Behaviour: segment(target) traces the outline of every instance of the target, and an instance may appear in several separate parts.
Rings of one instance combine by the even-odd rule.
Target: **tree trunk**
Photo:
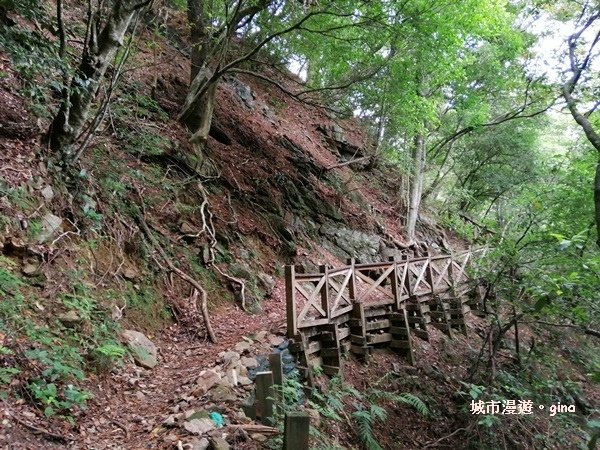
[[[91,33],[78,70],[62,103],[59,111],[52,123],[47,136],[51,150],[60,153],[61,160],[70,166],[74,161],[75,153],[72,146],[81,133],[86,122],[101,81],[117,50],[122,46],[124,37],[131,21],[136,13],[146,7],[151,1],[129,0],[119,0],[115,2],[107,22],[98,36],[97,29],[100,22],[99,17],[94,23],[90,24]]]
[[[191,62],[190,85],[200,70],[205,65],[208,54],[209,35],[206,31],[206,23],[204,15],[204,0],[188,0],[188,8],[187,12],[190,29],[190,35],[192,44],[191,53]]]
[[[413,169],[410,182],[410,188],[408,214],[407,222],[405,231],[407,236],[408,242],[411,243],[415,241],[415,233],[421,199],[425,168],[426,150],[426,142],[424,134],[418,134],[414,140],[413,152],[412,156],[413,162]]]

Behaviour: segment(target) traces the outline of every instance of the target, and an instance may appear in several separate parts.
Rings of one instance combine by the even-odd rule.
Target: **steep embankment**
[[[140,49],[134,60],[140,69],[129,72],[112,101],[109,115],[78,163],[79,175],[67,185],[55,170],[53,158],[39,141],[49,117],[34,114],[46,105],[27,103],[20,92],[21,81],[7,54],[0,54],[0,124],[0,252],[0,381],[8,394],[2,401],[3,418],[0,440],[13,449],[63,448],[80,449],[203,448],[198,435],[206,414],[217,412],[235,427],[210,430],[212,438],[227,437],[234,449],[264,448],[268,430],[251,426],[239,407],[251,388],[250,377],[265,364],[261,356],[277,349],[284,352],[285,295],[282,276],[284,264],[297,264],[310,271],[323,262],[335,265],[349,257],[372,262],[422,247],[407,249],[402,234],[404,206],[401,174],[378,159],[344,165],[349,160],[372,155],[369,139],[356,121],[332,117],[326,111],[291,98],[272,85],[243,76],[226,78],[219,88],[215,123],[209,141],[209,161],[199,177],[183,162],[191,151],[186,133],[175,120],[187,86],[188,59],[168,40]],[[369,366],[349,358],[345,378],[359,390],[331,388],[324,380],[319,412],[338,420],[329,422],[312,410],[317,435],[313,445],[357,447],[356,419],[349,411],[380,404],[388,408],[388,421],[374,424],[375,435],[386,448],[415,448],[445,437],[465,422],[461,380],[467,376],[467,358],[476,359],[484,334],[482,320],[472,319],[470,340],[461,337],[451,341],[433,329],[430,342],[417,343],[418,366],[409,368],[402,359],[382,349]],[[120,328],[144,332],[158,346],[157,365],[151,369],[136,367],[116,340]],[[426,402],[437,418],[429,421],[401,404],[378,396],[382,392],[413,393]],[[201,296],[169,266],[189,276],[205,290],[216,343],[210,342],[198,306]],[[447,236],[432,222],[421,221],[420,236],[427,246],[450,249]]]

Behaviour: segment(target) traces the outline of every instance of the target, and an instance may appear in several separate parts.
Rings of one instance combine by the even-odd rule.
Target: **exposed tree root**
[[[248,312],[246,307],[245,296],[245,284],[244,280],[231,276],[223,272],[218,266],[214,265],[212,266],[223,276],[231,281],[237,283],[241,286],[241,290],[240,292],[241,298],[242,308],[244,312]]]
[[[196,307],[198,310],[197,300],[197,296],[200,295],[200,309],[207,331],[210,341],[214,343],[218,343],[210,322],[210,318],[207,305],[207,296],[206,292],[196,280],[175,266],[149,228],[145,220],[145,212],[143,204],[143,198],[138,189],[138,195],[140,196],[142,213],[137,215],[138,221],[141,227],[155,249],[158,251],[168,268],[182,279],[190,284],[194,290],[192,294]]]

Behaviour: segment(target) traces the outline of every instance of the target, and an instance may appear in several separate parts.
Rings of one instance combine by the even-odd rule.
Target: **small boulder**
[[[65,313],[58,315],[58,319],[65,327],[69,328],[73,328],[81,323],[82,319],[76,311],[72,310]]]
[[[201,439],[193,441],[190,443],[192,446],[192,450],[206,450],[209,448],[210,444],[209,440],[206,438],[201,438]]]
[[[47,213],[42,219],[42,225],[41,229],[36,237],[38,243],[41,244],[49,242],[59,233],[62,232],[62,220],[61,218],[50,213]]]
[[[151,369],[155,367],[158,363],[157,356],[157,348],[155,344],[142,333],[132,330],[125,330],[121,332],[121,337],[132,353],[135,363],[144,368]]]
[[[210,369],[203,372],[196,380],[196,387],[192,395],[201,396],[205,394],[218,383],[219,383],[221,379],[221,375],[215,371]]]
[[[248,369],[254,369],[258,367],[258,361],[254,358],[246,357],[242,357],[241,360],[241,364],[247,368]]]
[[[184,429],[193,434],[202,435],[216,428],[216,426],[211,419],[194,419],[184,422],[183,425]]]
[[[225,439],[218,437],[213,437],[215,438],[211,438],[210,442],[211,446],[210,448],[213,450],[229,450],[230,446]]]
[[[227,386],[222,384],[211,390],[211,397],[212,401],[217,402],[237,402],[237,397],[230,386]]]

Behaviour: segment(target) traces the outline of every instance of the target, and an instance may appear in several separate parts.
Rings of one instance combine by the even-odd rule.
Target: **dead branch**
[[[371,159],[372,158],[371,154],[363,157],[355,159],[351,159],[351,160],[345,162],[332,165],[325,168],[328,171],[333,169],[342,167],[367,161]]]
[[[46,435],[54,439],[64,441],[75,441],[76,439],[66,436],[53,433],[47,430],[28,423],[24,421],[9,411],[7,411],[9,416],[18,423],[23,426],[30,429],[36,433]]]
[[[246,425],[230,425],[226,427],[231,430],[241,429],[247,432],[255,433],[268,434],[278,434],[282,432],[276,427],[271,427],[263,425],[251,424]]]
[[[534,324],[539,324],[556,327],[561,327],[574,329],[582,332],[587,335],[590,335],[595,337],[600,338],[600,331],[593,329],[588,326],[583,326],[571,324],[564,324],[548,322],[546,321],[536,320],[534,321],[522,321],[519,323]]]

